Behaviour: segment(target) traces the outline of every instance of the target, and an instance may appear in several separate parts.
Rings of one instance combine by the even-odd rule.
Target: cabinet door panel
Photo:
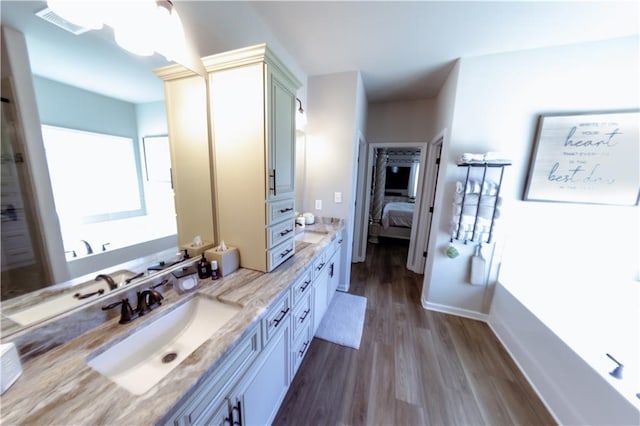
[[[254,368],[255,374],[250,374],[244,383],[238,388],[237,401],[241,402],[241,412],[242,420],[241,424],[245,426],[270,424],[275,416],[282,401],[287,392],[290,380],[290,327],[288,323],[274,338],[265,351],[265,355],[257,361],[258,365]]]
[[[314,320],[314,335],[326,311],[328,302],[327,297],[328,297],[329,269],[325,266],[318,274],[314,282],[314,306],[313,310]]]
[[[295,173],[295,101],[295,97],[278,79],[277,74],[270,72],[271,114],[271,128],[269,146],[269,160],[270,168],[275,171],[275,191],[269,191],[269,198],[294,193]]]

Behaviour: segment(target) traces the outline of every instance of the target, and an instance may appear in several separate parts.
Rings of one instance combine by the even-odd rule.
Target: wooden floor
[[[356,350],[317,339],[313,340],[308,353],[292,383],[274,423],[278,425],[545,425],[556,424],[546,409],[487,325],[481,322],[424,310],[420,302],[423,277],[405,269],[407,244],[392,241],[378,245],[369,244],[366,263],[352,264],[350,293],[367,296],[366,319],[360,349]]]

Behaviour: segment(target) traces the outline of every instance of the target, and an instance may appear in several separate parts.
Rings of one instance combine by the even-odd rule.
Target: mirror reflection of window
[[[159,185],[143,184],[140,155],[136,155],[137,146],[131,138],[42,125],[43,139],[54,198],[68,260],[127,246],[143,241],[170,235],[176,232],[172,193],[169,182]],[[168,156],[168,143],[154,146],[154,159],[161,159]]]
[[[144,200],[139,186],[130,183],[139,181],[133,139],[49,126],[42,126],[45,150],[57,212],[62,222],[72,221],[87,223],[103,221],[144,214]]]

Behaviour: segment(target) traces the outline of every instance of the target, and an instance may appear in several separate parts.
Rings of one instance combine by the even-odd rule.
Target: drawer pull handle
[[[289,253],[293,251],[293,249],[291,248],[286,250],[280,254],[280,257],[284,257],[289,254]]]
[[[272,321],[273,323],[274,328],[276,328],[279,324],[285,317],[288,313],[290,309],[288,307],[286,310],[282,310],[279,317],[275,319]]]
[[[273,195],[275,196],[277,195],[276,188],[276,169],[273,169],[273,173],[268,177],[273,178],[273,188],[269,188],[269,190],[273,191]]]
[[[286,235],[291,232],[293,232],[293,230],[294,229],[290,228],[284,231],[280,232],[280,236],[282,236]]]
[[[233,425],[236,426],[242,426],[242,414],[241,401],[237,401],[237,405],[232,406],[232,415]],[[238,414],[238,419],[236,422],[235,418],[235,414],[236,410]]]
[[[299,286],[300,292],[304,292],[307,289],[311,282],[310,278],[309,280],[305,281],[303,285],[300,288]]]
[[[299,322],[302,323],[303,323],[309,314],[311,309],[308,309],[304,311],[302,316],[299,317]]]
[[[309,341],[306,341],[303,346],[302,348],[299,352],[299,357],[303,357],[304,354],[309,343]]]
[[[316,270],[319,270],[323,268],[325,264],[324,262],[322,263],[317,267],[316,266]]]
[[[291,207],[287,207],[289,208],[281,209],[278,211],[281,213],[285,213],[293,210],[293,208]]]

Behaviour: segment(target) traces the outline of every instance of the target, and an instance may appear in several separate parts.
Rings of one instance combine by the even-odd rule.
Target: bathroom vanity
[[[246,424],[265,424],[272,421],[309,346],[315,330],[335,291],[331,271],[339,271],[343,221],[329,220],[306,228],[295,240],[297,254],[269,274],[243,268],[218,280],[200,280],[197,291],[180,295],[172,290],[165,291],[162,306],[128,324],[119,324],[116,318],[23,364],[24,374],[2,397],[2,423],[11,424],[193,424],[235,422]],[[231,310],[227,320],[204,333],[209,333],[202,343],[147,390],[133,391],[114,381],[118,373],[99,372],[90,365],[102,355],[112,353],[116,360],[129,352],[154,353],[140,336],[159,330],[158,341],[171,332],[171,322],[179,323],[177,310],[184,306],[198,306],[194,298],[216,302],[210,306],[225,305]],[[123,350],[114,349],[119,342]]]

